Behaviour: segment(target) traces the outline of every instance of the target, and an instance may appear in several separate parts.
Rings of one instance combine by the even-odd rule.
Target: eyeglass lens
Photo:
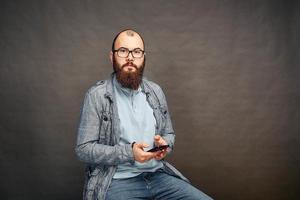
[[[134,58],[140,58],[142,57],[144,53],[143,50],[142,50],[138,48],[134,49],[130,51],[129,49],[125,48],[121,48],[117,50],[117,53],[119,57],[125,58],[129,56],[129,53],[131,53]]]

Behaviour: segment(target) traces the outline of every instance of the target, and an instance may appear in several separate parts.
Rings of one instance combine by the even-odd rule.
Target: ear
[[[113,62],[113,52],[111,50],[109,53],[109,58],[111,62],[112,64]]]

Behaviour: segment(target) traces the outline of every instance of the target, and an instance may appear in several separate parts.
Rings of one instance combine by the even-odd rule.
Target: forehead
[[[126,32],[122,32],[118,37],[115,42],[115,49],[117,49],[121,47],[125,47],[129,49],[139,48],[144,49],[143,41],[142,40],[140,36],[136,33],[133,34],[135,35],[127,35],[127,33]]]

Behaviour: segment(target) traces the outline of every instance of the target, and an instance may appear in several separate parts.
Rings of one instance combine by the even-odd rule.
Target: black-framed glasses
[[[129,55],[130,52],[134,58],[139,58],[143,57],[143,56],[145,52],[146,51],[141,50],[143,49],[138,48],[132,49],[134,50],[128,50],[130,49],[123,47],[118,48],[120,49],[114,50],[113,51],[113,52],[117,52],[117,55],[122,58],[127,58]]]

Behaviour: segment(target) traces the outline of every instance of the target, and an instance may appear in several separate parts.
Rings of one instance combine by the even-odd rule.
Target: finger
[[[158,153],[154,158],[157,160],[158,159],[161,157]]]
[[[162,152],[161,151],[157,151],[159,152],[156,152],[155,156],[160,156]]]
[[[166,156],[164,154],[160,154],[155,157],[156,160],[160,160],[164,158]]]
[[[155,152],[155,154],[156,158],[158,155],[158,157],[162,155],[163,152],[162,151],[159,151]]]
[[[144,156],[147,161],[152,159],[155,158],[156,154],[151,152],[145,152]]]
[[[163,152],[160,152],[158,155],[158,157],[162,157],[164,155]]]
[[[166,149],[162,150],[161,150],[159,154],[158,155],[158,156],[163,157],[164,157],[168,154],[167,153]]]

